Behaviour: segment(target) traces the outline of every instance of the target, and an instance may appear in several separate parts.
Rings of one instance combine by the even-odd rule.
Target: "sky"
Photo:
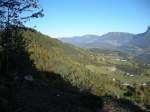
[[[37,26],[34,28],[45,34],[55,38],[63,37],[82,36],[80,35],[91,34],[101,35],[110,32],[127,32],[136,34],[139,33],[146,31],[147,26],[150,25],[150,0],[39,0],[40,3],[44,10],[45,17],[35,20],[29,21],[26,25],[30,27],[32,27]]]

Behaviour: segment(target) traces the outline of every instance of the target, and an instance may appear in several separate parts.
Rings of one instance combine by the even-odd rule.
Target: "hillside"
[[[150,76],[150,72],[149,66],[137,60],[132,56],[124,54],[120,52],[104,51],[105,50],[95,49],[89,50],[73,46],[73,45],[63,43],[57,39],[51,38],[31,29],[22,29],[23,37],[26,43],[26,48],[25,48],[30,55],[30,59],[32,60],[37,72],[31,72],[27,70],[22,72],[17,72],[14,74],[25,74],[23,75],[18,75],[15,78],[19,81],[16,82],[17,88],[15,86],[15,90],[18,91],[17,98],[19,98],[16,103],[23,108],[28,109],[31,105],[34,109],[45,101],[44,99],[54,97],[53,101],[55,102],[59,109],[63,108],[61,105],[66,98],[68,98],[67,102],[65,104],[71,107],[67,109],[73,108],[71,106],[75,104],[75,108],[80,107],[80,112],[89,111],[89,112],[98,107],[97,103],[93,105],[87,111],[87,107],[97,101],[96,99],[99,99],[99,97],[105,101],[107,101],[107,97],[109,97],[108,101],[109,104],[104,105],[105,110],[109,110],[112,111],[112,108],[120,109],[122,108],[125,112],[129,111],[127,107],[123,107],[128,104],[123,103],[118,99],[122,99],[126,101],[130,100],[135,106],[144,108],[148,110],[150,100],[149,95],[150,90],[149,86]],[[58,101],[57,97],[53,94],[60,94],[61,91],[64,91],[62,95]],[[84,94],[85,96],[81,105],[76,98],[80,99]],[[28,100],[25,98],[31,98],[31,103],[27,104]],[[53,108],[54,105],[51,105],[51,102],[46,101],[46,105],[50,104]],[[91,102],[87,103],[86,99],[90,99],[91,95]],[[132,109],[128,112],[137,112],[136,110]],[[35,101],[42,103],[36,104]],[[49,89],[50,89],[55,92],[50,92]],[[50,96],[46,94],[46,92],[50,94]],[[68,102],[74,103],[70,105]],[[35,96],[34,93],[39,93]],[[22,80],[22,76],[25,78]],[[110,99],[113,102],[109,102]],[[40,97],[42,99],[37,99]],[[56,111],[55,109],[51,111]],[[42,108],[44,108],[41,104]],[[59,100],[60,102],[58,105]]]
[[[119,51],[131,54],[138,57],[138,58],[143,60],[146,62],[150,63],[147,53],[149,53],[150,49],[150,44],[149,46],[150,40],[150,28],[148,27],[146,32],[138,34],[133,34],[121,32],[110,32],[101,36],[95,35],[88,35],[88,39],[86,35],[85,36],[65,38],[60,38],[61,41],[66,43],[70,43],[77,46],[84,48],[97,48],[102,49],[115,51]],[[142,56],[146,57],[143,59]],[[145,61],[146,59],[147,61]]]
[[[149,99],[147,95],[149,90],[149,86],[144,86],[145,90],[141,90],[141,86],[144,84],[149,84],[150,77],[149,70],[149,65],[145,65],[145,64],[137,60],[131,55],[121,54],[123,53],[117,52],[106,52],[102,51],[103,52],[99,53],[100,51],[96,52],[91,50],[88,50],[76,47],[72,45],[63,43],[56,39],[50,38],[46,36],[35,31],[33,31],[27,30],[24,34],[25,38],[30,40],[29,47],[28,45],[28,50],[31,54],[31,59],[33,59],[36,66],[39,70],[44,71],[59,73],[66,80],[67,80],[73,85],[82,90],[91,92],[92,93],[99,96],[108,95],[112,95],[115,97],[124,98],[141,103],[147,101],[145,102],[149,103]],[[129,91],[128,85],[129,86],[133,87],[135,89],[135,93],[133,92],[131,96],[127,96],[125,95],[126,91]],[[138,96],[133,96],[139,91],[143,92]],[[140,95],[144,95],[142,100]]]
[[[123,45],[125,45],[133,39],[134,35],[132,34],[120,32],[110,32],[101,36],[95,35],[86,35],[79,37],[64,38],[60,38],[60,40],[66,43],[70,43],[78,46],[89,48],[94,48],[109,49],[114,49]]]

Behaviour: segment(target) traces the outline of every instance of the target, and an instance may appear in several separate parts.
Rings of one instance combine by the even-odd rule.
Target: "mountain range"
[[[105,34],[101,36],[97,35],[89,35],[70,37],[65,38],[65,37],[58,39],[65,43],[69,43],[83,48],[95,48],[108,50],[115,51],[119,51],[131,54],[144,59],[150,56],[150,25],[144,33],[136,34],[129,33],[123,32],[110,32]]]

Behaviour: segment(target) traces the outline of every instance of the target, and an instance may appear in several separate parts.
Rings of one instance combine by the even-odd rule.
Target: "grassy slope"
[[[46,71],[50,72],[53,71],[53,72],[61,74],[62,76],[65,80],[69,80],[74,86],[76,86],[82,90],[83,89],[91,92],[97,95],[112,95],[121,97],[125,97],[124,94],[128,89],[119,85],[118,84],[117,80],[118,81],[120,82],[134,84],[136,83],[136,85],[146,82],[150,81],[150,78],[149,69],[143,69],[145,68],[140,69],[139,63],[134,60],[133,58],[129,58],[127,62],[115,61],[112,59],[117,58],[123,58],[121,57],[123,56],[118,53],[94,53],[90,51],[67,44],[62,43],[56,39],[50,38],[49,37],[39,33],[35,31],[25,30],[24,35],[27,41],[28,45],[27,49],[31,53],[31,57],[34,61],[34,63],[39,70],[42,71]],[[137,88],[141,93],[135,98],[139,100],[142,94],[143,100],[142,98],[140,102],[142,102],[148,99],[149,100],[145,102],[149,102],[150,100],[148,97],[149,87],[146,91],[145,89],[141,91],[138,86]],[[123,74],[128,73],[133,74],[134,72],[135,77],[126,76]],[[111,79],[115,78],[117,81],[114,81]],[[129,98],[134,101],[136,100],[131,98]],[[147,74],[148,75],[144,75],[142,74]]]

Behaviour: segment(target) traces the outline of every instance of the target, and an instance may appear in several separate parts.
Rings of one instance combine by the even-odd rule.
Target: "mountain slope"
[[[77,63],[78,62],[82,63],[86,63],[90,62],[91,58],[90,57],[91,52],[88,50],[80,48],[74,46],[69,44],[65,44],[58,40],[44,35],[34,31],[32,32],[29,30],[28,30],[24,32],[24,35],[28,42],[29,39],[30,41],[30,43],[28,43],[28,49],[30,53],[31,51],[31,58],[32,58],[37,62],[45,66],[47,65],[47,68],[51,69],[53,67],[60,65],[60,63],[73,65],[73,63]],[[45,60],[45,62],[41,63],[39,61],[41,60]],[[50,66],[49,63],[54,64],[53,66]],[[50,61],[47,61],[48,60]]]
[[[115,47],[113,48],[121,46],[127,43],[133,39],[134,35],[132,34],[120,32],[111,32],[106,34],[105,34],[101,36],[95,35],[88,35],[87,37],[87,35],[79,37],[65,38],[60,38],[60,40],[66,43],[69,43],[83,47],[92,48],[104,48]]]
[[[150,53],[150,27],[148,27],[146,32],[138,34],[134,34],[119,32],[112,32],[105,34],[101,36],[95,35],[88,35],[88,39],[86,35],[85,36],[69,38],[60,38],[61,41],[66,43],[70,43],[77,46],[85,48],[97,48],[106,50],[119,51],[127,53],[132,54],[143,60],[142,56],[144,56],[144,62],[146,59],[149,64],[150,62],[147,55],[148,54]]]
[[[112,32],[108,33],[104,35],[100,36],[100,38],[99,38],[93,42],[92,43],[88,43],[87,47],[88,46],[92,47],[90,48],[94,48],[109,49],[116,49],[121,46],[126,45],[131,39],[132,41],[132,39],[134,35],[132,34],[120,32]]]
[[[118,49],[116,48],[123,47],[132,46],[140,48],[148,48],[150,47],[149,42],[150,44],[150,27],[148,27],[146,32],[139,34],[133,34],[121,32],[112,32],[105,34],[101,36],[95,35],[87,35],[79,37],[64,38],[60,38],[60,40],[66,43],[69,43],[80,46],[81,47],[94,48],[98,48],[105,49],[105,48],[110,50],[111,48],[112,47]]]
[[[60,38],[60,40],[66,43],[75,44],[73,45],[83,46],[84,48],[85,44],[91,43],[98,39],[100,37],[96,35],[85,35],[83,36],[79,37],[81,36],[76,36],[69,38],[67,38],[63,37],[65,38]]]
[[[130,44],[140,47],[138,48],[142,48],[145,49],[150,48],[150,27],[148,27],[147,31],[143,33],[135,35],[135,36],[131,42],[130,43]]]
[[[118,52],[104,52],[98,53],[100,52],[95,52],[81,48],[76,47],[72,45],[63,43],[57,39],[51,38],[33,30],[27,29],[23,31],[23,36],[27,43],[26,50],[30,53],[30,57],[33,61],[35,66],[38,71],[47,72],[51,74],[41,73],[41,76],[49,79],[52,72],[56,75],[59,74],[63,80],[68,81],[73,87],[78,88],[80,92],[89,92],[97,96],[111,96],[117,98],[129,99],[134,102],[138,102],[139,105],[149,104],[149,98],[148,94],[150,89],[146,86],[141,89],[139,85],[141,85],[144,83],[148,84],[149,78],[149,69],[147,68],[141,69],[141,64],[136,61],[133,57],[124,56],[124,55]],[[136,91],[132,91],[132,97],[125,95],[131,90],[126,86],[122,84],[127,84],[132,87],[134,84]],[[57,87],[57,84],[60,84],[60,80],[56,80],[51,84],[55,87]],[[138,96],[137,95],[138,92],[142,92]],[[125,62],[121,61],[125,59]],[[131,77],[132,73],[134,77]],[[55,77],[51,78],[55,80]],[[42,91],[41,94],[45,94]],[[27,73],[28,73],[28,71],[24,71]],[[61,87],[64,85],[62,83]],[[115,59],[120,59],[118,60]]]

